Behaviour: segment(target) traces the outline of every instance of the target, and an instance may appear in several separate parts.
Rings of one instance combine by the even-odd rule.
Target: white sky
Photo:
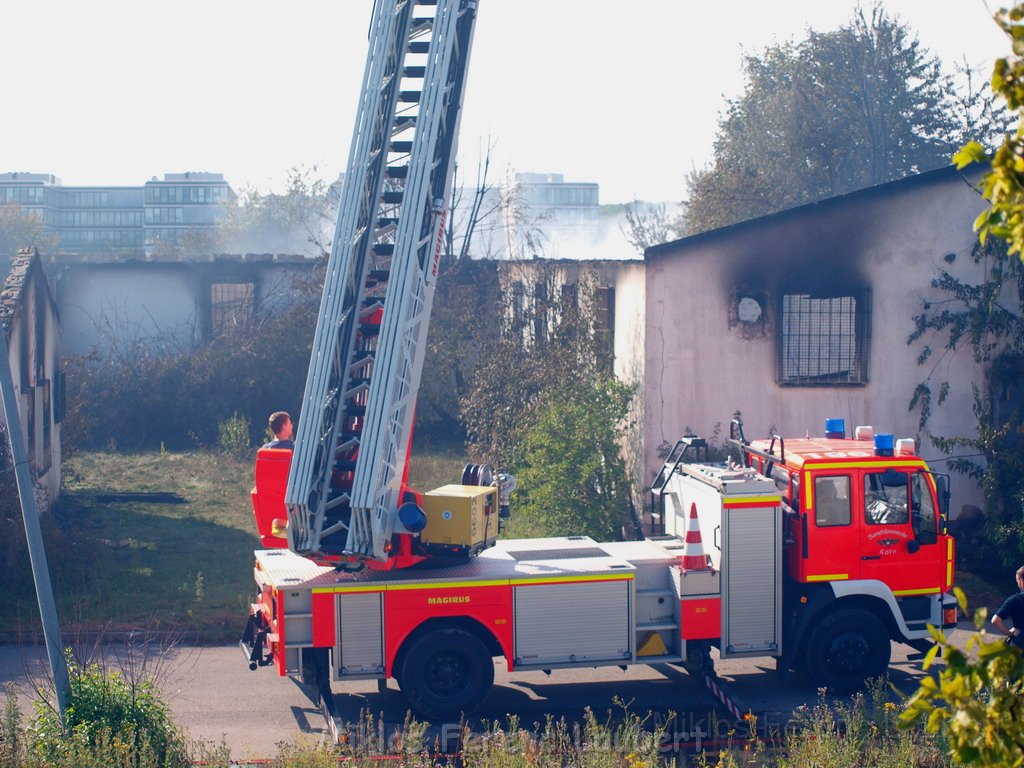
[[[0,171],[49,172],[69,184],[138,185],[154,175],[191,170],[222,171],[234,187],[279,188],[290,166],[317,166],[322,177],[332,179],[344,168],[363,69],[372,0],[178,0],[160,3],[135,0],[4,0],[0,6],[3,112],[0,118]],[[855,0],[734,0],[728,3],[686,0],[634,0],[616,5],[578,0],[481,0],[460,139],[463,167],[471,170],[488,135],[496,143],[494,180],[507,170],[563,173],[567,181],[599,182],[602,203],[682,198],[685,173],[710,159],[717,118],[726,98],[740,92],[740,55],[803,34],[806,28],[831,29],[850,18]],[[1009,51],[983,0],[887,0],[886,7],[907,22],[948,67],[964,58],[988,72],[993,60]]]

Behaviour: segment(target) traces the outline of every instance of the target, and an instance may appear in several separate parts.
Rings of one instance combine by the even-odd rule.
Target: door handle
[[[882,556],[878,555],[874,555],[870,556],[863,556],[860,558],[864,561],[871,560],[880,560]]]

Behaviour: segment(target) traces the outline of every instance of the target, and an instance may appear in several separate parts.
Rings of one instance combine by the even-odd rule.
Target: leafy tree
[[[995,16],[996,21],[1010,39],[1012,54],[996,61],[991,80],[992,91],[999,96],[1017,119],[1016,129],[1011,133],[1006,133],[1001,144],[990,157],[977,139],[966,144],[955,157],[958,166],[963,167],[973,162],[991,162],[991,171],[984,176],[981,187],[985,198],[991,202],[991,206],[980,214],[975,223],[983,242],[989,233],[1009,242],[1009,252],[1024,259],[1024,120],[1020,120],[1024,113],[1024,24],[1024,3],[1016,3],[1012,8],[1000,10]]]
[[[1003,768],[1024,765],[1024,654],[1001,637],[992,637],[983,630],[988,611],[982,607],[973,614],[977,631],[968,638],[965,651],[950,642],[940,630],[930,628],[936,643],[925,661],[925,669],[929,668],[940,648],[946,665],[936,679],[929,676],[922,679],[919,689],[910,699],[900,718],[901,726],[909,728],[923,723],[930,734],[944,730],[953,757],[963,764]],[[966,614],[967,606],[962,590],[955,589],[960,607]]]
[[[545,391],[533,413],[523,441],[521,467],[518,471],[519,488],[513,525],[516,531],[533,536],[560,536],[570,532],[603,540],[617,537],[625,520],[629,502],[629,483],[619,441],[634,388],[608,376],[594,381],[566,382]]]
[[[964,133],[997,132],[1006,124],[979,107],[976,95],[957,96],[953,80],[942,73],[938,62],[919,42],[902,21],[875,5],[868,13],[859,8],[849,23],[831,32],[809,32],[805,41],[775,45],[744,60],[747,83],[743,95],[729,102],[720,123],[712,166],[689,177],[688,226],[691,232],[702,231],[943,166]]]
[[[681,216],[677,218],[670,216],[664,203],[656,204],[647,203],[639,200],[635,200],[624,207],[625,225],[620,225],[620,229],[631,246],[642,256],[647,247],[673,240],[685,234],[685,219]]]
[[[228,209],[227,215],[216,231],[215,239],[212,243],[203,239],[192,244],[192,248],[221,250],[226,252],[291,253],[320,256],[329,251],[339,201],[338,190],[315,176],[316,168],[291,168],[288,174],[285,191],[262,193],[254,188],[243,189],[236,205]]]
[[[16,256],[19,249],[34,246],[45,252],[54,250],[59,243],[59,238],[55,235],[46,232],[44,222],[40,216],[31,210],[26,210],[16,203],[11,203],[0,206],[0,278],[7,274],[11,260]]]

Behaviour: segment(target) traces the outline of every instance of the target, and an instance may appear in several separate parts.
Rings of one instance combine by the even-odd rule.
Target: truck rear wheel
[[[490,652],[482,641],[471,632],[456,627],[429,631],[415,640],[405,656],[399,677],[401,687],[414,711],[421,716],[431,720],[456,719],[473,711],[483,702],[493,685],[494,667]]]
[[[870,612],[861,609],[847,608],[825,615],[810,632],[804,654],[804,664],[809,680],[817,687],[825,687],[835,692],[847,693],[861,688],[867,679],[884,675],[889,666],[891,645],[887,630],[880,620]]]

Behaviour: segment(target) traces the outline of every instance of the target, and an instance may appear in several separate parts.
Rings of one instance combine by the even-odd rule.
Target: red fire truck
[[[264,664],[316,686],[328,702],[330,681],[396,678],[414,711],[430,719],[458,717],[482,703],[494,680],[493,657],[502,658],[508,671],[675,662],[696,673],[708,670],[713,645],[721,658],[774,657],[780,669],[801,669],[814,685],[846,691],[887,670],[892,642],[907,643],[924,653],[930,643],[927,625],[955,626],[953,541],[945,532],[946,478],[934,476],[905,440],[895,450],[884,447],[892,436],[830,437],[746,442],[736,429],[744,463],[718,464],[698,461],[707,444],[696,437],[679,441],[651,490],[663,532],[641,541],[599,543],[586,537],[488,541],[487,549],[455,566],[349,571],[318,564],[283,547],[257,551],[255,575],[259,590],[244,648],[253,668]],[[497,487],[467,485],[440,488],[438,513],[465,517],[474,500],[481,500],[479,515],[495,517]],[[261,534],[267,537],[270,519],[256,515]],[[432,517],[435,509],[429,492],[422,503]],[[461,511],[450,499],[464,499]]]
[[[263,448],[257,456],[253,508],[263,547],[255,556],[256,595],[241,644],[252,669],[268,665],[309,685],[332,721],[332,681],[396,678],[414,711],[428,718],[456,717],[479,706],[492,686],[496,657],[512,671],[674,662],[699,673],[709,670],[712,646],[722,657],[774,657],[781,669],[802,668],[816,684],[847,689],[886,669],[893,641],[926,648],[928,624],[952,626],[953,541],[945,532],[946,479],[934,476],[908,443],[862,429],[851,439],[834,423],[822,439],[746,441],[737,422],[732,436],[743,460],[732,464],[711,463],[703,440],[685,437],[672,451],[651,489],[657,533],[641,541],[601,543],[582,536],[520,540],[498,539],[516,480],[485,465],[468,465],[460,482],[420,494],[406,485],[412,421],[442,244],[455,141],[477,6],[476,0],[375,0],[370,32],[370,50],[293,451]]]

